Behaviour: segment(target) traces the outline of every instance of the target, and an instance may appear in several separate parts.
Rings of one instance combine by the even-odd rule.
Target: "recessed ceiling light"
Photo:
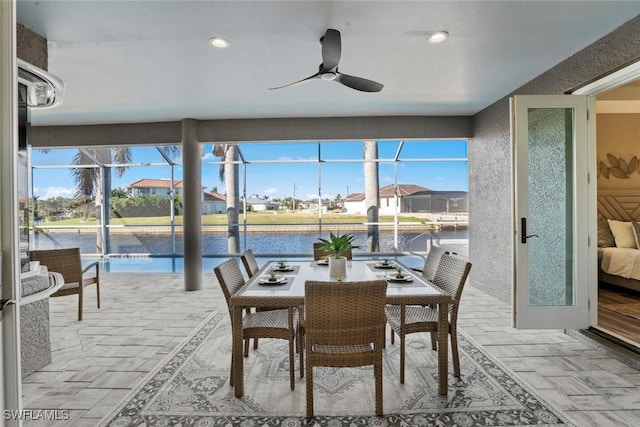
[[[442,42],[447,39],[449,35],[448,32],[444,31],[438,31],[430,33],[427,37],[427,42],[430,43],[438,43]]]
[[[210,44],[215,47],[218,48],[226,48],[230,46],[230,42],[226,39],[221,37],[215,36],[209,39]]]

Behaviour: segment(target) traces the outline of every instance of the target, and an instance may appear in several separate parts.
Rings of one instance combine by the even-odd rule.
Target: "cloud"
[[[272,188],[268,188],[262,191],[264,195],[269,195],[269,196],[274,194],[277,193],[278,189],[275,187],[270,187]]]
[[[56,187],[46,187],[42,188],[38,187],[34,187],[33,190],[34,195],[39,197],[42,200],[50,199],[58,197],[68,198],[72,198],[75,196],[76,188]]]

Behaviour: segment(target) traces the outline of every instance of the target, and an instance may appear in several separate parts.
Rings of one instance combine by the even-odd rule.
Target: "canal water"
[[[313,243],[318,241],[318,232],[286,232],[278,233],[253,232],[240,235],[241,251],[251,248],[255,254],[312,254]],[[137,254],[162,255],[184,255],[182,234],[176,234],[175,253],[173,249],[173,243],[170,235],[163,233],[148,233],[136,231],[129,233],[111,233],[111,254],[133,255]],[[33,249],[45,249],[79,247],[82,254],[96,254],[96,236],[92,233],[64,232],[44,232],[40,231],[33,238]],[[398,250],[402,252],[416,251],[423,252],[428,248],[427,243],[429,238],[423,232],[398,232]],[[203,256],[227,256],[227,241],[225,233],[203,233]],[[437,244],[442,241],[460,240],[466,244],[468,237],[468,229],[446,230],[432,232],[433,240]],[[380,252],[394,252],[393,244],[394,236],[392,231],[380,231]],[[366,245],[366,232],[353,232],[355,245],[361,246],[354,253],[363,252]]]

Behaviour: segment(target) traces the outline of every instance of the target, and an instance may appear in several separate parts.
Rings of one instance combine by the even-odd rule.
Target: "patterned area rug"
[[[623,303],[619,304],[606,304],[603,306],[609,310],[614,311],[627,316],[640,320],[640,303]]]
[[[399,340],[393,346],[388,342],[384,354],[384,417],[375,417],[373,371],[371,367],[353,368],[314,368],[314,397],[316,418],[305,420],[305,382],[299,376],[299,363],[296,359],[296,391],[289,390],[288,345],[284,340],[260,340],[258,350],[251,349],[245,364],[245,397],[235,398],[229,380],[231,337],[228,313],[220,311],[214,313],[171,355],[134,390],[115,411],[102,421],[103,426],[274,426],[460,426],[529,425],[537,424],[558,425],[569,423],[538,398],[463,333],[459,334],[459,345],[461,352],[461,378],[449,377],[449,394],[445,397],[437,395],[437,353],[431,350],[428,334],[414,334],[407,337],[406,364],[406,385],[399,384]]]

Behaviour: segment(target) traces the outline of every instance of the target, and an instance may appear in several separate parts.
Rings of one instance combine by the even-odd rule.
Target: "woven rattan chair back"
[[[244,314],[242,327],[244,342],[244,357],[248,356],[249,339],[254,338],[257,343],[257,338],[275,338],[289,340],[290,389],[294,391],[294,346],[295,332],[297,328],[297,313],[294,307],[264,311],[257,311],[253,313],[246,306]],[[246,283],[236,258],[231,258],[214,268],[215,275],[225,297],[230,316],[232,315],[231,297],[235,295]],[[232,356],[230,373],[230,384],[233,384],[234,369]]]
[[[30,251],[29,256],[32,261],[39,261],[41,265],[45,265],[49,271],[60,273],[63,276],[65,283],[79,283],[82,278],[82,266],[80,252],[79,248],[68,248],[66,249],[38,250]]]
[[[259,267],[256,259],[252,250],[248,249],[241,255],[241,259],[246,272],[249,278],[253,277],[258,271]]]
[[[35,261],[39,261],[41,265],[46,266],[48,271],[60,273],[63,277],[64,281],[63,287],[51,296],[55,297],[73,295],[79,295],[78,314],[78,321],[82,320],[83,314],[83,290],[85,286],[95,284],[97,296],[97,308],[100,308],[99,277],[99,264],[96,262],[92,263],[83,269],[80,251],[80,248],[65,248],[63,249],[39,250],[33,250],[29,252],[30,260]]]
[[[381,416],[383,412],[382,405],[382,350],[384,343],[384,331],[386,320],[384,309],[385,305],[387,282],[382,280],[359,282],[327,282],[307,281],[305,285],[305,342],[307,374],[306,392],[307,396],[307,418],[313,417],[313,366],[350,367],[370,365],[374,366],[376,404],[376,415]]]
[[[449,318],[448,333],[450,334],[454,372],[455,377],[460,377],[460,368],[457,341],[457,317],[460,299],[464,285],[467,280],[471,265],[466,258],[445,251],[441,256],[431,285],[452,297],[453,301],[449,306]],[[420,332],[431,332],[432,350],[437,350],[436,335],[438,328],[438,312],[436,307],[425,307],[406,305],[390,305],[386,307],[387,319],[392,330],[391,343],[395,342],[393,333],[399,334],[401,343],[400,356],[400,382],[404,384],[405,376],[405,335]],[[440,375],[447,375],[447,372],[441,372]]]
[[[230,298],[246,283],[243,275],[235,258],[230,258],[213,269],[216,277],[225,297],[229,311],[231,314]]]
[[[434,286],[440,289],[453,298],[454,302],[453,306],[456,313],[458,307],[462,292],[472,265],[463,257],[445,252],[441,257],[437,270],[432,282]]]
[[[386,281],[378,281],[352,282],[325,282],[307,281],[305,287],[305,298],[306,334],[305,338],[312,345],[353,345],[377,342],[380,332],[384,330],[386,319],[384,313],[384,303],[386,292]]]
[[[313,245],[314,260],[317,261],[332,255],[334,254],[330,251],[328,251],[321,249],[323,244],[324,243],[318,242],[314,242]],[[352,260],[353,256],[351,248],[343,252],[342,251],[342,256],[346,257],[348,260]]]
[[[445,251],[444,249],[438,246],[432,246],[425,260],[422,272],[422,279],[432,282],[434,278],[441,258]]]

